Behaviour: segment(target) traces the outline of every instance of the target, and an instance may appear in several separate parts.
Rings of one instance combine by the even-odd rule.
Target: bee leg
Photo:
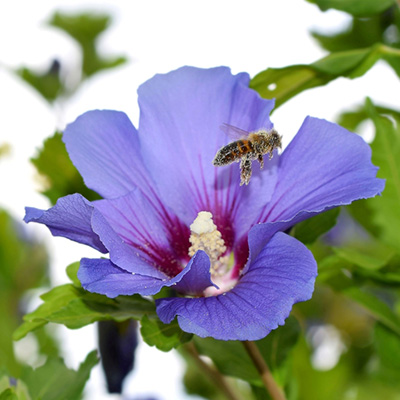
[[[264,165],[264,161],[263,154],[259,154],[258,156],[258,160],[260,164],[260,169],[263,169]]]
[[[250,180],[252,173],[252,160],[248,157],[244,156],[246,157],[242,157],[240,164],[241,173],[241,177],[240,186],[244,184],[248,184]]]

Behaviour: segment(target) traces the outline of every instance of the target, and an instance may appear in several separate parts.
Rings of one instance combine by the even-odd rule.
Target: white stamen
[[[194,221],[190,226],[190,228],[191,232],[196,234],[199,235],[207,233],[210,233],[216,230],[217,228],[212,219],[212,213],[206,211],[202,211],[198,213],[198,215]]]
[[[193,256],[198,250],[202,250],[206,252],[210,259],[211,263],[211,274],[220,274],[224,272],[222,267],[226,265],[227,257],[220,257],[226,251],[226,247],[221,235],[213,221],[211,212],[201,211],[190,226],[191,233],[190,240],[191,246],[189,249],[189,256]]]

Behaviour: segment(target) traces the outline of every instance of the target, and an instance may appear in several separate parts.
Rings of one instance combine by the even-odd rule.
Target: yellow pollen
[[[191,245],[189,249],[189,256],[192,257],[198,250],[202,250],[206,252],[210,259],[211,265],[211,274],[221,274],[225,271],[222,271],[227,264],[228,256],[220,257],[226,251],[226,247],[221,235],[213,221],[211,212],[201,211],[190,226],[191,233],[190,240]]]

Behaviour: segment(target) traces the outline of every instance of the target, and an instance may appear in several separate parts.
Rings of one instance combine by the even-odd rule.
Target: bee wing
[[[232,125],[226,124],[228,123],[223,123],[220,127],[221,130],[229,137],[234,140],[237,140],[242,139],[248,136],[249,132]]]

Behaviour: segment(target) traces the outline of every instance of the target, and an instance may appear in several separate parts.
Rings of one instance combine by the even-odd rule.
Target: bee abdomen
[[[227,165],[239,159],[244,155],[254,151],[253,146],[251,142],[247,140],[238,140],[227,145],[220,149],[213,160],[213,164],[217,166]]]

